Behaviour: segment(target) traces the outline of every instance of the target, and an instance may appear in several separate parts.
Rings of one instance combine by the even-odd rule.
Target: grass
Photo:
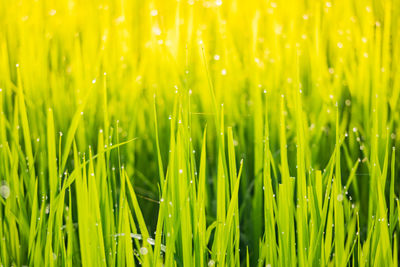
[[[400,50],[400,6],[396,0],[274,1],[196,1],[135,1],[62,1],[37,0],[33,1],[0,1],[0,266],[331,266],[398,266],[400,222],[399,158],[394,155],[399,144]]]

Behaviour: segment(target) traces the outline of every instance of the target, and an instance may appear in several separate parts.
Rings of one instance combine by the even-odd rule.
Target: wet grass
[[[13,266],[196,266],[398,266],[399,204],[399,158],[394,154],[399,144],[400,48],[400,5],[395,0],[347,1],[169,1],[0,1],[0,266]]]

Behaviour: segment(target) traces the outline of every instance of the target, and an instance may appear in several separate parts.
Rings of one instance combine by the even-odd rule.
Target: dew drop
[[[151,10],[150,15],[153,16],[157,16],[158,14],[158,10],[154,9],[155,10]]]
[[[5,199],[7,199],[10,195],[10,189],[7,183],[5,182],[7,181],[3,181],[1,182],[0,191],[0,195]]]
[[[140,254],[145,255],[148,253],[148,249],[145,247],[141,247],[140,250]]]

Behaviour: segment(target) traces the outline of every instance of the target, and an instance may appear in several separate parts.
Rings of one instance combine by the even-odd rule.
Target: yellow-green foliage
[[[193,266],[398,266],[399,207],[399,161],[394,148],[399,145],[400,49],[400,2],[396,0],[177,0],[58,0],[0,0],[0,266]]]

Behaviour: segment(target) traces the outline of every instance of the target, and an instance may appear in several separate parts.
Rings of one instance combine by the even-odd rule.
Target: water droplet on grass
[[[153,16],[157,16],[158,14],[158,10],[154,9],[155,10],[151,10],[150,15]]]
[[[161,35],[161,33],[162,33],[160,28],[156,26],[155,25],[152,29],[153,34],[157,36]]]
[[[148,253],[148,249],[145,247],[141,247],[140,250],[140,254],[145,255]]]
[[[7,181],[2,181],[0,187],[0,195],[5,199],[7,199],[10,195],[10,189],[7,183],[5,182]]]
[[[147,242],[151,245],[155,245],[155,240],[152,238],[147,238]]]

